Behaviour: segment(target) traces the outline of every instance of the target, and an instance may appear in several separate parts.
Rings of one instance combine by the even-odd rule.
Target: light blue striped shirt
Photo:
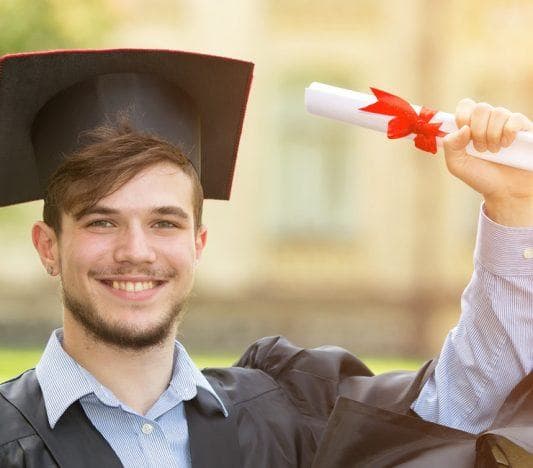
[[[475,270],[471,281],[463,295],[461,305],[462,313],[458,324],[447,336],[436,369],[412,407],[424,419],[477,434],[490,426],[499,408],[513,387],[533,369],[533,228],[509,228],[495,224],[481,211],[474,259]],[[126,467],[190,467],[187,423],[182,402],[195,397],[197,385],[206,388],[216,397],[213,389],[194,365],[181,345],[176,343],[174,374],[169,387],[145,416],[138,415],[119,401],[63,350],[60,343],[62,331],[55,331],[36,370],[42,390],[50,424],[52,428],[70,404],[79,400],[88,417],[110,444]],[[222,402],[217,397],[222,411],[227,414]]]
[[[423,389],[412,409],[427,420],[476,434],[488,429],[493,422],[499,409],[512,389],[533,370],[533,228],[512,228],[495,224],[481,209],[474,259],[475,270],[471,280],[463,294],[461,304],[462,313],[457,326],[450,331],[445,341],[434,373]]]
[[[197,395],[197,387],[201,387],[210,392],[219,404],[222,412],[227,416],[227,411],[224,405],[202,373],[198,370],[181,344],[176,342],[174,356],[174,368],[169,386],[145,416],[140,415],[117,399],[110,390],[101,385],[94,377],[62,349],[62,330],[58,329],[52,334],[41,359],[36,368],[37,379],[41,387],[49,423],[52,429],[71,404],[79,400],[82,407],[90,421],[108,442],[126,468],[191,467],[189,439],[184,403]]]

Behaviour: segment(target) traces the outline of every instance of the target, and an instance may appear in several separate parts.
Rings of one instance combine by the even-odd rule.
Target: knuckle
[[[510,116],[511,114],[511,112],[507,109],[503,107],[496,107],[493,109],[493,113],[499,115],[506,116]]]
[[[503,129],[503,134],[506,136],[508,136],[514,133],[515,132],[512,127],[512,123],[507,122]]]
[[[509,131],[514,132],[518,131],[521,127],[527,120],[527,118],[522,114],[518,113],[515,113],[511,114],[505,126],[506,130]]]
[[[468,98],[465,98],[460,100],[455,108],[455,113],[459,115],[467,115],[471,113],[473,108],[477,104],[472,99]]]
[[[470,116],[475,105],[475,103],[472,99],[468,98],[464,98],[457,103],[456,110],[456,118],[459,127],[469,122]]]
[[[486,113],[492,111],[493,107],[487,103],[483,102],[480,102],[475,105],[473,112],[477,115]]]
[[[473,99],[469,98],[464,98],[459,101],[458,100],[457,108],[461,107],[462,108],[467,107],[471,107],[475,106],[476,102]]]

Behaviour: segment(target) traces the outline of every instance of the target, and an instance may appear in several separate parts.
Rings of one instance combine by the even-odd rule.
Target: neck
[[[134,350],[122,348],[97,340],[89,334],[72,318],[65,314],[63,347],[65,351],[96,378],[100,383],[113,392],[118,399],[141,415],[145,415],[167,388],[172,374],[174,350],[174,335],[172,334],[159,345],[141,350]]]

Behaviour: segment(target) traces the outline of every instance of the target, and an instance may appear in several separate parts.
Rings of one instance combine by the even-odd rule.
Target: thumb
[[[457,131],[449,134],[443,139],[444,149],[449,152],[454,153],[458,152],[462,154],[470,140],[471,134],[470,127],[465,124],[462,128]]]
[[[466,125],[457,131],[449,134],[443,139],[443,145],[445,154],[446,162],[451,173],[454,173],[454,170],[458,164],[463,163],[466,155],[465,149],[469,142],[471,137],[471,131],[469,126]]]

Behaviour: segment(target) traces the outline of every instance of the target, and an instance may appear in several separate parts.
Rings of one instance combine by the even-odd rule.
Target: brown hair
[[[197,174],[191,163],[178,148],[156,137],[135,131],[125,117],[119,117],[117,124],[101,126],[84,133],[82,137],[87,143],[58,167],[51,177],[45,192],[43,214],[43,220],[59,235],[61,231],[61,213],[75,214],[80,213],[93,206],[103,198],[119,189],[141,171],[158,163],[169,162],[180,168],[191,179],[193,190],[192,199],[195,227],[196,231],[201,225],[203,198],[203,191]]]

